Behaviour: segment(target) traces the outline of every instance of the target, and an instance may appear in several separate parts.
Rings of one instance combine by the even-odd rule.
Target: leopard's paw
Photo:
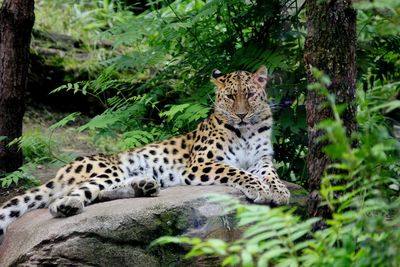
[[[84,203],[78,198],[74,196],[65,196],[54,201],[49,207],[50,213],[51,213],[53,217],[67,217],[75,215],[81,213],[84,207]]]
[[[272,199],[271,191],[268,185],[263,183],[259,181],[256,181],[255,183],[250,186],[246,187],[246,185],[244,190],[242,190],[246,197],[251,200],[255,203],[263,204],[267,204],[271,203]]]
[[[282,184],[282,185],[275,188],[276,187],[272,187],[272,191],[271,191],[274,204],[279,205],[285,205],[289,204],[290,200],[290,192],[286,186]]]
[[[152,179],[144,179],[142,180],[136,181],[131,184],[131,185],[135,192],[135,197],[154,197],[158,195],[160,191],[160,186],[158,182],[156,180]]]

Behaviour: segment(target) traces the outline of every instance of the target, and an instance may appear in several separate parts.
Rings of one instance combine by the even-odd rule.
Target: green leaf
[[[63,127],[69,123],[75,121],[76,119],[80,114],[80,112],[75,112],[68,115],[56,123],[50,126],[49,127],[50,130],[53,131],[56,129]]]
[[[240,261],[240,257],[237,255],[231,255],[227,257],[223,260],[222,265],[223,266],[229,266],[227,265],[234,266],[239,266]]]
[[[175,115],[182,112],[186,109],[191,105],[190,103],[186,103],[184,104],[176,105],[172,105],[168,111],[161,112],[159,115],[161,116],[159,117],[166,117],[170,120],[172,120]]]
[[[396,109],[399,109],[400,107],[400,100],[396,100],[394,101],[389,101],[389,102],[378,105],[370,109],[371,112],[377,111],[383,109],[384,109],[385,113],[388,113]]]
[[[250,267],[254,266],[253,258],[251,253],[250,253],[245,249],[243,249],[240,254],[242,263],[241,266],[246,267]]]
[[[269,266],[269,262],[271,259],[280,257],[283,254],[288,252],[288,249],[286,248],[274,248],[262,254],[259,258],[257,264],[258,267]]]

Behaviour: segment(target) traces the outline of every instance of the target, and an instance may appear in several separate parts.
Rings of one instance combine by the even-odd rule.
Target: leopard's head
[[[267,70],[265,66],[261,66],[254,74],[246,71],[237,71],[224,75],[218,70],[214,70],[212,73],[211,80],[216,86],[215,114],[221,119],[232,125],[243,126],[251,124],[255,124],[264,119],[271,116],[271,111],[267,101],[266,89],[267,79]]]

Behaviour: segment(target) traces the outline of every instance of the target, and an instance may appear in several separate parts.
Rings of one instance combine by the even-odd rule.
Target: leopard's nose
[[[244,119],[246,117],[247,113],[243,113],[237,114],[239,113],[235,114],[241,119]]]

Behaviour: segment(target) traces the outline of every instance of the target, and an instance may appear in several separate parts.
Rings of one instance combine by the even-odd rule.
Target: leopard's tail
[[[32,210],[47,207],[56,196],[55,192],[60,189],[54,187],[58,187],[54,181],[49,181],[49,182],[41,186],[32,189],[27,191],[23,194],[15,197],[6,202],[0,209],[0,243],[2,242],[7,228],[11,223],[24,214]]]

